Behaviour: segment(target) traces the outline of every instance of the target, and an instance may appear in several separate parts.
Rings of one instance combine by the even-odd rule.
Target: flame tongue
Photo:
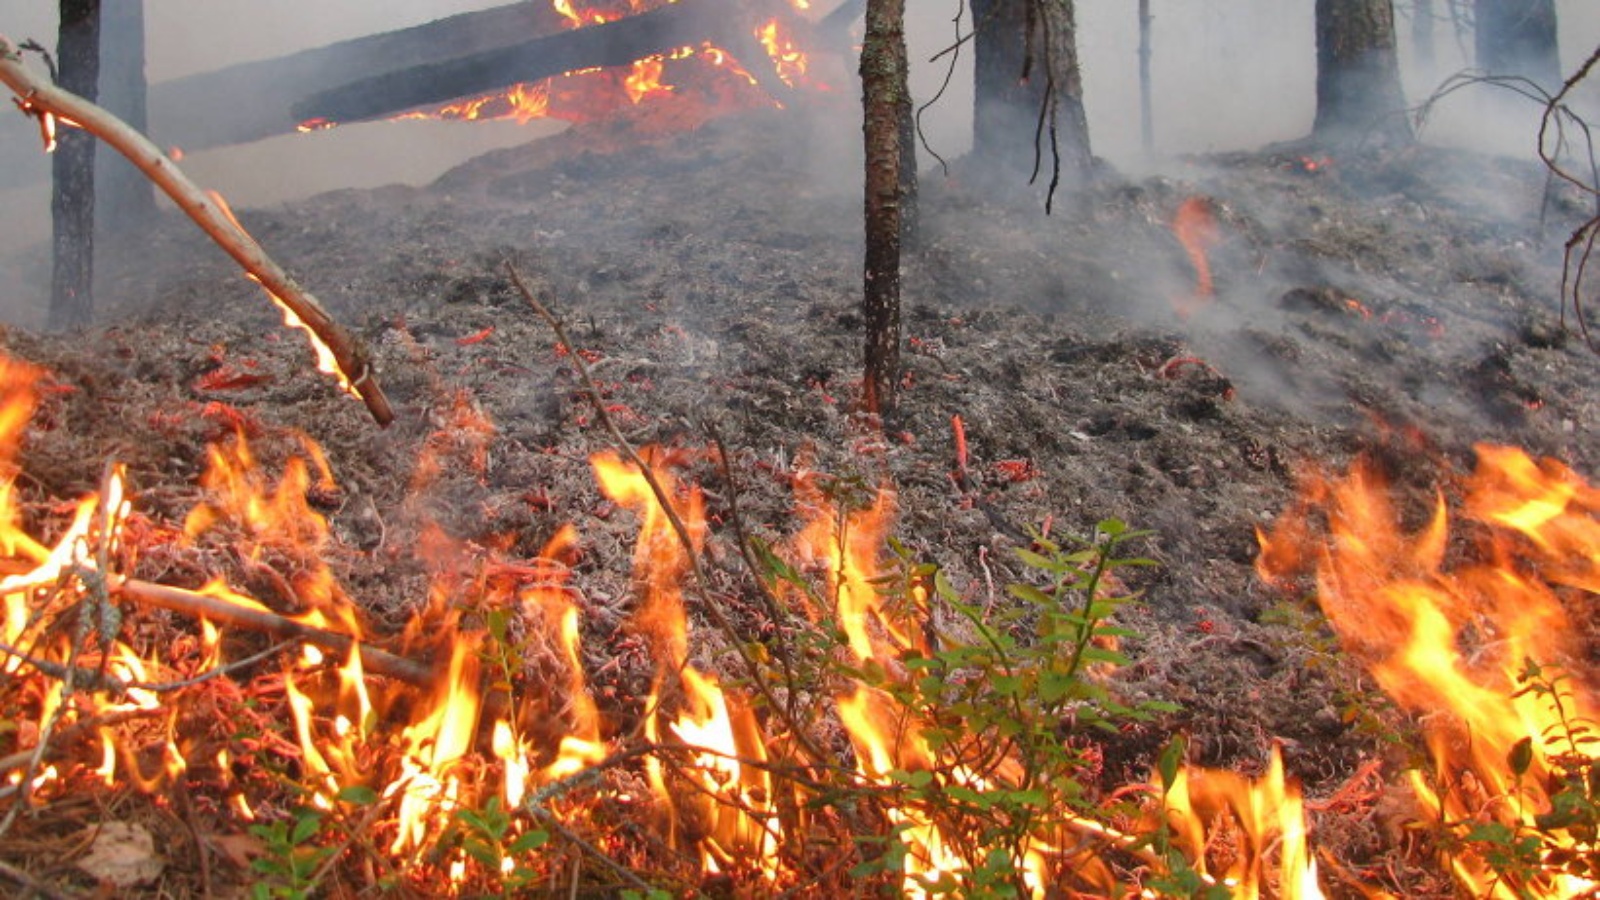
[[[1543,837],[1545,856],[1572,853],[1571,835],[1538,827],[1537,817],[1550,812],[1549,784],[1555,752],[1587,753],[1586,770],[1595,759],[1593,746],[1564,743],[1572,722],[1597,721],[1593,682],[1568,681],[1558,709],[1549,692],[1522,687],[1539,664],[1554,664],[1587,678],[1571,661],[1584,659],[1562,592],[1588,592],[1573,601],[1592,604],[1600,578],[1600,495],[1559,462],[1537,463],[1517,449],[1479,446],[1477,469],[1466,486],[1465,515],[1479,539],[1469,559],[1455,562],[1447,507],[1441,495],[1425,528],[1407,533],[1380,477],[1363,465],[1341,481],[1318,476],[1308,482],[1303,503],[1263,537],[1259,568],[1268,580],[1292,574],[1306,551],[1314,552],[1318,600],[1342,641],[1367,663],[1383,690],[1413,713],[1424,715],[1437,783],[1418,773],[1412,783],[1426,806],[1463,835],[1476,823]],[[1451,859],[1458,880],[1477,895],[1510,896],[1508,885],[1487,860],[1462,852]],[[1552,870],[1537,872],[1516,888],[1525,896],[1564,897],[1594,889],[1594,883]],[[1309,512],[1322,505],[1328,510],[1330,532],[1322,548],[1309,547]],[[1509,762],[1522,755],[1521,774]]]

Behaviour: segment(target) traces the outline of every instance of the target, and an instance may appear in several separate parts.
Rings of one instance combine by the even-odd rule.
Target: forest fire
[[[1261,571],[1267,579],[1281,579],[1307,566],[1315,570],[1318,601],[1347,650],[1364,662],[1387,694],[1421,720],[1432,756],[1431,770],[1410,772],[1410,785],[1427,812],[1447,829],[1439,847],[1459,882],[1474,896],[1573,897],[1595,890],[1593,831],[1574,810],[1594,799],[1598,709],[1580,622],[1591,621],[1600,583],[1600,493],[1556,461],[1537,462],[1517,449],[1482,445],[1455,525],[1441,493],[1427,525],[1412,533],[1380,474],[1365,463],[1340,480],[1317,474],[1307,480],[1303,501],[1262,538]],[[1314,522],[1326,516],[1328,535],[1314,539]]]
[[[1045,619],[1044,668],[1034,670],[1020,644],[985,663],[1008,640],[979,620],[941,626],[934,607],[960,604],[932,568],[900,568],[882,555],[894,514],[892,489],[848,491],[801,465],[793,481],[800,530],[774,560],[779,599],[836,639],[831,667],[802,707],[728,668],[709,672],[697,658],[727,637],[692,625],[685,593],[702,594],[710,519],[702,492],[675,477],[698,453],[647,449],[643,465],[609,451],[590,460],[601,494],[639,518],[629,624],[655,669],[633,739],[618,732],[587,686],[580,595],[571,580],[581,532],[563,526],[532,561],[507,561],[433,531],[423,542],[434,584],[398,640],[408,656],[433,659],[422,676],[377,676],[362,662],[379,638],[328,565],[340,549],[310,498],[338,493],[328,464],[308,438],[272,479],[242,437],[211,449],[205,496],[179,531],[143,524],[112,472],[101,496],[83,500],[52,548],[29,538],[14,500],[16,456],[42,371],[7,362],[0,420],[7,459],[5,668],[12,684],[33,684],[8,766],[10,790],[41,804],[99,786],[162,795],[182,784],[207,785],[244,828],[267,837],[287,815],[324,867],[355,848],[330,836],[354,827],[383,862],[463,893],[548,877],[539,848],[579,822],[621,816],[653,823],[664,848],[694,857],[700,879],[729,878],[758,894],[817,877],[810,843],[847,826],[828,797],[842,790],[882,817],[881,856],[865,852],[855,864],[904,894],[921,897],[966,884],[987,866],[1022,894],[1043,898],[1059,887],[1106,897],[1185,875],[1239,897],[1322,897],[1306,810],[1275,749],[1260,778],[1193,766],[1165,753],[1156,779],[1125,789],[1139,813],[1113,821],[1091,805],[1054,800],[1055,780],[1079,778],[1090,762],[1048,730],[1032,736],[988,731],[983,712],[953,731],[949,713],[998,684],[1001,719],[1026,727],[1032,700],[1014,690],[1060,691],[1074,717],[1093,717],[1102,690],[1077,676],[1052,689],[1048,673],[1069,659],[1115,666],[1114,591],[1110,556],[1062,553],[1042,537],[1032,563],[1054,574],[1054,588],[1015,588],[1018,599],[1055,606],[1073,590],[1088,590],[1083,615]],[[1486,565],[1448,574],[1439,568],[1448,537],[1442,514],[1415,540],[1393,529],[1383,492],[1360,472],[1348,484],[1320,481],[1263,544],[1263,571],[1278,578],[1312,553],[1330,620],[1398,702],[1421,712],[1464,698],[1449,721],[1428,726],[1440,778],[1411,777],[1418,800],[1463,842],[1489,825],[1550,838],[1512,874],[1458,848],[1448,862],[1458,882],[1483,895],[1565,896],[1593,885],[1575,867],[1588,845],[1559,823],[1563,800],[1593,760],[1586,724],[1595,714],[1585,685],[1550,673],[1573,652],[1561,592],[1594,592],[1597,493],[1568,471],[1485,447],[1465,514],[1503,537]],[[201,556],[222,545],[275,589],[270,605],[213,580],[202,592],[229,607],[292,616],[309,628],[349,638],[338,660],[306,643],[232,661],[245,635],[203,625],[197,635],[136,650],[120,637],[152,633],[121,589],[130,560],[165,543]],[[486,421],[461,407],[420,462],[412,487],[423,491],[455,455],[480,468]],[[178,693],[236,723],[226,738],[195,724],[159,684],[215,671]],[[1319,555],[1306,524],[1312,505],[1331,502],[1338,538]],[[793,722],[837,721],[849,750],[838,760]],[[301,812],[286,811],[282,784],[252,772],[273,757],[278,778],[299,786]],[[68,736],[98,732],[104,748],[73,766]],[[616,767],[634,768],[653,796],[636,795]],[[1474,656],[1455,653],[1455,634],[1480,634]],[[1384,645],[1373,621],[1393,621],[1403,641]],[[1176,857],[1142,850],[1151,839],[1170,843]],[[276,654],[283,670],[248,674]],[[161,725],[133,730],[123,717]]]

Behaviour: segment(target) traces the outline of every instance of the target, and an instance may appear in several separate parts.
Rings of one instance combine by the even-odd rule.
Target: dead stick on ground
[[[215,624],[232,626],[300,640],[346,654],[352,645],[358,646],[364,672],[393,678],[420,687],[431,686],[437,677],[433,667],[362,643],[347,635],[327,631],[263,610],[254,609],[194,591],[132,579],[115,579],[110,582],[113,592],[136,602],[211,620]]]
[[[334,321],[313,296],[303,290],[230,215],[225,207],[202,191],[157,147],[142,134],[94,103],[35,78],[22,66],[19,49],[0,34],[0,80],[16,93],[19,109],[45,123],[53,119],[82,128],[110,144],[159,187],[270,294],[285,313],[286,324],[306,330],[321,363],[329,362],[342,387],[358,396],[381,427],[393,420],[393,411],[372,372],[370,355],[365,346]]]

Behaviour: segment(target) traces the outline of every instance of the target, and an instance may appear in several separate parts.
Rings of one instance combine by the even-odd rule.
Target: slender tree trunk
[[[1406,105],[1399,74],[1392,0],[1316,0],[1315,10],[1317,51],[1316,114],[1312,136],[1325,143],[1394,145],[1410,142],[1415,137],[1405,113]]]
[[[1435,15],[1434,0],[1415,0],[1413,12],[1413,48],[1418,68],[1427,79],[1431,80],[1435,73]]]
[[[910,118],[907,54],[904,37],[905,0],[867,0],[866,27],[860,63],[864,116],[865,180],[864,200],[865,246],[863,313],[866,331],[863,386],[864,405],[868,412],[881,416],[891,415],[896,405],[899,373],[900,335],[900,270],[906,191],[907,122]],[[914,186],[914,165],[909,173]]]
[[[1087,181],[1093,165],[1076,43],[1074,0],[973,0],[975,89],[973,156],[986,173],[994,175],[994,189],[1016,191],[1019,185],[1043,183],[1053,189],[1058,182],[1071,187]]]
[[[1559,58],[1557,34],[1557,15],[1554,0],[1475,0],[1475,50],[1477,67],[1492,75],[1524,76],[1552,94],[1563,82]]]
[[[55,329],[87,326],[93,314],[94,141],[93,135],[73,127],[61,127],[53,160],[53,275],[49,324]],[[59,82],[61,87],[92,101],[97,95],[99,48],[99,0],[61,0],[58,46]]]
[[[104,6],[101,16],[101,47],[99,104],[138,131],[148,133],[145,57],[144,0],[113,0]],[[108,145],[101,144],[95,159],[97,233],[102,237],[133,233],[156,213],[154,186],[137,168]]]
[[[1153,129],[1153,109],[1151,72],[1152,48],[1151,43],[1153,20],[1150,9],[1150,0],[1139,0],[1138,16],[1139,30],[1139,41],[1138,50],[1139,72],[1141,140],[1142,149],[1147,154],[1152,153],[1154,144]]]

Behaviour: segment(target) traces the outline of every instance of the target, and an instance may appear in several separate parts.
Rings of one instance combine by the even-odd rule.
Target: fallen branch
[[[317,353],[320,368],[338,379],[342,388],[358,396],[381,427],[390,424],[394,413],[372,373],[370,356],[365,346],[334,321],[315,298],[300,287],[229,214],[225,207],[202,191],[148,138],[94,103],[35,78],[21,64],[20,50],[0,35],[0,80],[17,95],[16,103],[24,113],[38,118],[48,141],[55,119],[84,129],[111,145],[156,184],[253,278],[265,288],[285,314],[286,324],[306,330]]]
[[[265,610],[255,609],[190,590],[133,579],[115,579],[109,584],[112,590],[123,597],[143,605],[162,608],[225,625],[266,633],[282,638],[300,640],[326,649],[348,654],[352,646],[357,647],[364,671],[392,678],[420,687],[432,686],[437,676],[432,666],[373,647],[344,634],[332,632],[296,621]]]

